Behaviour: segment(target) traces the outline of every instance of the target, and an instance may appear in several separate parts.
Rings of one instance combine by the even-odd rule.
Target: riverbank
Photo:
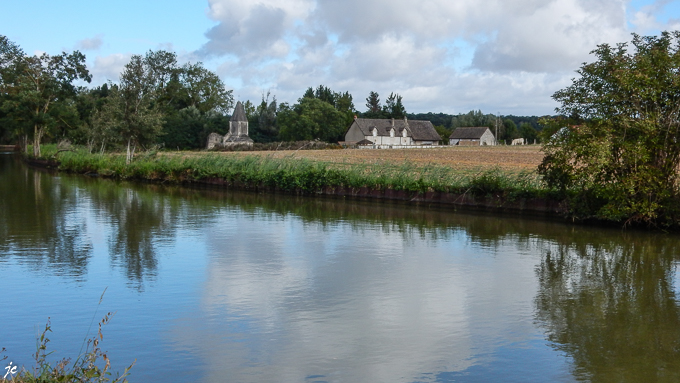
[[[34,165],[94,176],[190,184],[201,184],[262,192],[319,195],[404,201],[416,203],[430,203],[489,210],[534,213],[564,216],[567,212],[566,206],[552,197],[554,193],[544,187],[535,171],[503,168],[499,166],[461,166],[439,165],[433,157],[429,162],[419,161],[328,161],[326,156],[345,151],[333,150],[318,154],[327,160],[316,160],[298,157],[296,153],[247,153],[233,154],[193,152],[145,153],[140,155],[130,164],[125,164],[125,156],[121,154],[91,154],[79,149],[57,153],[56,147],[43,147],[44,158],[29,160]],[[372,151],[371,155],[381,152],[387,156],[394,156],[395,151]]]
[[[15,145],[0,145],[0,152],[10,152],[19,151],[19,147]]]

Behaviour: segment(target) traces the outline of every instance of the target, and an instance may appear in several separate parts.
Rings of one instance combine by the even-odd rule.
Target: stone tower
[[[233,114],[230,120],[229,126],[229,133],[224,137],[223,144],[224,146],[241,144],[252,145],[253,141],[248,135],[248,122],[243,104],[238,100]]]

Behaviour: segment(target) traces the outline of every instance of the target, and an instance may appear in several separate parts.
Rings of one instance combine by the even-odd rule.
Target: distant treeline
[[[435,127],[446,143],[450,134],[458,127],[474,127],[485,126],[489,127],[494,135],[498,134],[498,141],[509,141],[518,138],[524,138],[533,143],[535,139],[538,140],[538,133],[543,129],[538,120],[543,117],[533,116],[517,116],[511,115],[503,116],[483,113],[479,110],[473,110],[467,113],[454,115],[442,113],[431,113],[407,114],[408,119],[430,121]]]
[[[143,55],[133,55],[120,74],[117,82],[109,82],[100,86],[88,87],[75,85],[92,80],[83,53],[76,51],[53,56],[46,54],[30,56],[4,36],[0,35],[0,144],[18,144],[25,149],[32,143],[35,156],[40,156],[40,144],[67,141],[85,146],[92,152],[127,150],[130,162],[135,152],[157,146],[172,149],[203,149],[210,133],[224,134],[228,132],[230,114],[235,103],[232,90],[228,90],[218,75],[205,68],[201,62],[179,65],[176,53],[162,50],[150,51]],[[278,103],[275,96],[263,93],[260,102],[245,100],[244,104],[249,124],[249,134],[254,141],[260,143],[315,140],[332,143],[344,140],[344,134],[356,116],[367,118],[405,118],[432,121],[445,143],[453,129],[462,126],[490,126],[495,134],[497,124],[499,139],[525,138],[532,140],[540,128],[537,117],[504,116],[500,122],[494,115],[474,111],[464,114],[408,114],[401,95],[393,92],[382,102],[377,92],[370,91],[363,111],[358,110],[350,93],[334,91],[322,84],[315,88],[309,87],[294,104]]]

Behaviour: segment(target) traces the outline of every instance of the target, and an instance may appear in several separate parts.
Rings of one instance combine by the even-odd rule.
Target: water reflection
[[[574,374],[580,379],[592,381],[680,381],[680,311],[674,286],[679,250],[677,237],[661,235],[638,235],[631,233],[614,240],[589,235],[567,242],[557,242],[546,248],[537,273],[540,283],[540,289],[536,299],[537,315],[547,332],[547,337],[561,350],[574,358]]]
[[[35,271],[43,273],[46,267],[51,273],[68,276],[80,280],[85,272],[92,253],[92,244],[85,234],[87,230],[87,224],[76,207],[79,193],[67,183],[62,183],[60,178],[43,172],[34,172],[27,168],[19,166],[11,155],[1,155],[0,163],[0,261],[6,260],[15,254],[21,263],[28,265]]]
[[[99,254],[105,266],[120,271],[134,295],[127,305],[141,308],[125,330],[124,342],[151,345],[134,349],[142,376],[172,380],[179,375],[205,381],[223,381],[226,375],[235,381],[574,381],[680,381],[680,326],[677,291],[680,242],[676,236],[621,231],[478,213],[462,213],[434,206],[243,193],[217,189],[124,183],[61,174],[56,176],[22,167],[4,157],[0,162],[0,263],[30,265],[32,270],[85,281]],[[177,359],[168,362],[168,355],[182,355],[196,362],[190,366]],[[197,275],[185,276],[185,269],[192,269]],[[148,331],[161,326],[165,331]]]

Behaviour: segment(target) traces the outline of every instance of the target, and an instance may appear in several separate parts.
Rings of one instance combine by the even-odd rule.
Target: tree
[[[380,102],[379,93],[371,91],[366,99],[366,104],[367,110],[364,114],[364,117],[369,118],[382,118],[382,108]]]
[[[600,45],[592,52],[598,61],[584,64],[577,72],[580,76],[572,81],[571,85],[555,93],[553,97],[560,105],[556,111],[563,116],[546,122],[544,150],[546,155],[539,169],[548,184],[570,195],[571,206],[574,215],[630,222],[644,222],[650,224],[677,224],[680,211],[678,199],[678,167],[680,160],[680,32],[664,32],[658,37],[633,35],[631,50],[625,42],[614,47],[607,44]]]
[[[24,134],[28,135],[31,128],[33,140],[33,154],[37,157],[41,155],[40,147],[42,138],[48,130],[60,121],[57,115],[64,110],[59,108],[60,104],[75,96],[76,89],[72,82],[79,80],[90,81],[91,77],[85,63],[85,56],[77,50],[70,54],[64,53],[52,57],[46,53],[39,56],[25,56],[17,57],[14,65],[10,83],[3,83],[3,87],[7,93],[3,105],[3,110],[13,119],[23,122]]]
[[[345,123],[345,116],[331,105],[316,98],[309,98],[305,97],[292,107],[285,103],[281,104],[279,110],[277,117],[278,126],[280,127],[279,134],[280,138],[285,141],[308,140],[317,139],[329,142],[336,142],[341,139],[346,128]]]
[[[160,88],[154,82],[156,78],[153,73],[155,69],[146,62],[141,55],[133,55],[121,74],[119,87],[111,92],[108,103],[104,107],[103,114],[109,120],[104,122],[106,124],[119,134],[120,138],[127,141],[127,153],[126,162],[131,163],[136,147],[151,144],[160,135],[163,122],[163,113],[157,102],[157,96]]]
[[[448,145],[449,143],[449,136],[451,135],[452,131],[451,131],[444,126],[442,125],[435,125],[434,127],[436,131],[440,136],[442,139],[442,144],[444,145]]]
[[[533,143],[536,138],[538,133],[531,123],[527,122],[522,122],[519,127],[519,133],[521,137],[525,138],[528,144],[529,143]]]
[[[17,77],[19,73],[18,64],[24,56],[24,52],[20,47],[3,35],[0,35],[0,142],[8,143],[14,134],[21,129],[19,121],[7,111],[12,108],[11,104],[4,104],[8,101]],[[25,140],[21,143],[25,146]]]
[[[249,123],[249,136],[256,142],[272,142],[277,140],[279,132],[277,122],[277,104],[276,97],[269,101],[271,93],[267,92],[266,97],[263,93],[261,103],[256,107],[248,100],[244,106]]]
[[[223,114],[227,114],[234,107],[233,90],[227,90],[222,80],[216,74],[205,68],[204,68],[200,62],[195,64],[187,63],[178,71],[181,88],[180,92],[183,94],[187,106],[192,106],[204,113],[213,111]]]
[[[502,140],[512,140],[520,137],[520,133],[517,128],[517,125],[510,119],[505,119],[503,122],[503,127],[502,134],[499,132]]]
[[[459,127],[475,127],[490,126],[494,126],[497,117],[492,114],[484,114],[479,110],[472,110],[465,114],[459,114],[451,118],[451,125],[452,129]],[[499,131],[499,136],[503,136],[500,133]]]
[[[383,113],[387,118],[402,119],[406,116],[406,111],[402,103],[402,97],[398,94],[392,93],[387,98],[385,106],[383,106]]]
[[[258,115],[257,133],[261,142],[272,142],[278,137],[279,131],[277,123],[277,102],[275,96],[270,103],[269,100],[270,94],[268,91],[266,98],[263,94],[262,101],[257,110]]]

